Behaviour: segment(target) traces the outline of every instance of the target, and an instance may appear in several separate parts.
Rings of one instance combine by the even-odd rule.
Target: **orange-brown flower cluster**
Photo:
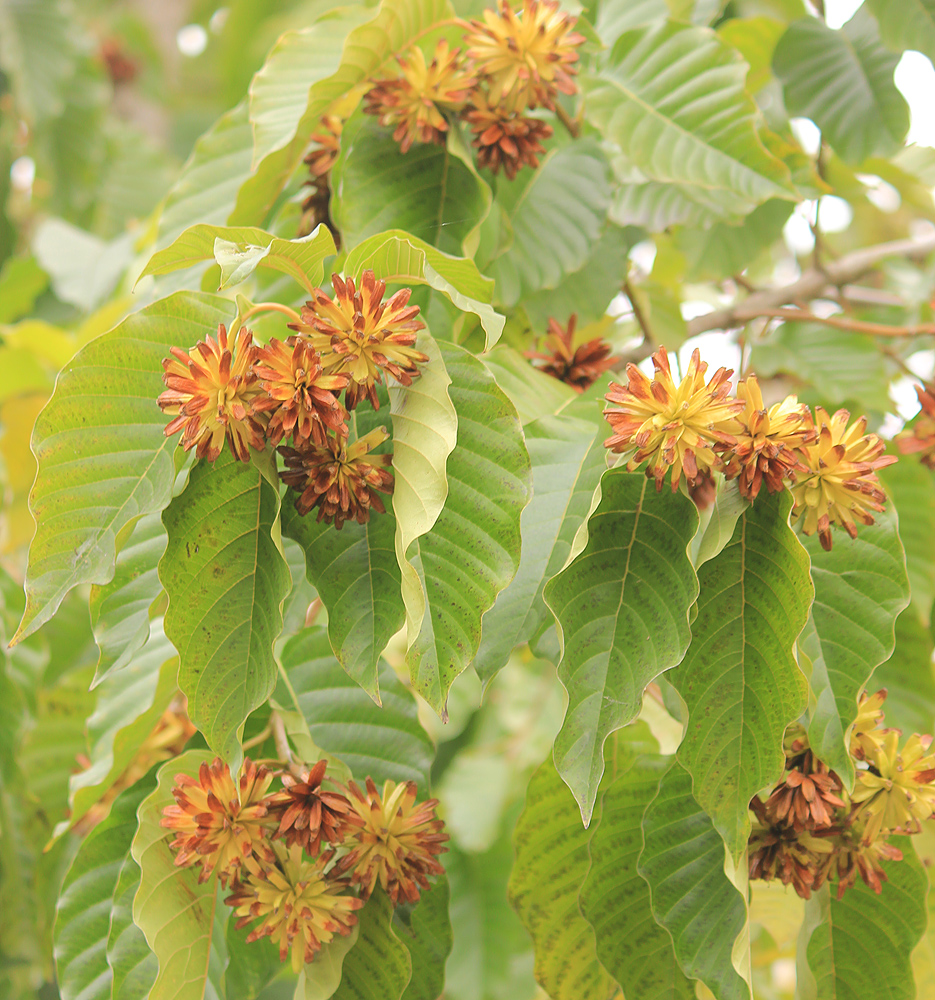
[[[564,328],[553,318],[549,319],[547,335],[540,351],[527,351],[525,356],[530,359],[539,370],[569,385],[576,391],[581,393],[595,383],[601,374],[611,368],[619,359],[611,355],[611,347],[600,338],[592,339],[574,348],[574,339],[577,317],[573,313]]]
[[[935,383],[930,382],[915,387],[922,409],[912,425],[897,436],[897,446],[902,454],[917,454],[924,465],[931,469],[935,469]]]
[[[831,415],[818,406],[813,414],[793,396],[766,408],[755,375],[739,382],[736,399],[730,398],[731,371],[721,368],[706,382],[706,366],[696,348],[682,382],[675,384],[665,348],[653,355],[655,377],[651,380],[632,364],[627,365],[628,386],[612,383],[605,399],[612,405],[603,412],[614,433],[604,442],[607,449],[627,456],[631,471],[648,460],[647,472],[659,490],[670,468],[672,489],[676,490],[683,474],[690,490],[697,489],[702,480],[715,472],[737,481],[741,494],[753,502],[764,484],[771,493],[790,487],[794,502],[792,516],[806,535],[818,534],[823,548],[832,548],[831,525],[841,525],[853,539],[857,523],[874,524],[873,512],[883,512],[885,497],[876,472],[897,460],[884,454],[885,443],[875,434],[867,433],[865,417],[850,423],[850,413],[842,409]]]
[[[318,129],[310,137],[313,147],[304,160],[309,169],[309,178],[306,183],[310,190],[302,204],[302,216],[299,228],[301,236],[310,233],[320,224],[325,224],[335,237],[336,246],[340,250],[340,236],[330,217],[330,172],[340,153],[340,139],[344,123],[343,119],[334,114],[326,114],[321,118]]]
[[[479,165],[497,173],[501,168],[511,180],[523,166],[538,167],[538,155],[545,151],[540,142],[552,135],[552,126],[526,112],[539,107],[554,111],[559,94],[574,95],[578,50],[585,37],[574,31],[575,18],[561,11],[558,0],[523,0],[522,8],[515,12],[507,0],[498,0],[497,8],[484,10],[482,19],[465,24],[464,47],[451,49],[445,39],[438,41],[430,59],[419,45],[398,57],[396,75],[375,79],[365,97],[365,111],[393,130],[393,137],[405,154],[415,142],[444,144],[457,118],[465,120],[471,128]]]
[[[395,904],[418,901],[420,890],[431,888],[427,877],[443,873],[436,856],[446,850],[442,821],[435,818],[436,799],[416,804],[416,784],[387,781],[381,794],[368,776],[366,796],[353,781],[346,787],[328,778],[325,759],[308,768],[294,767],[281,774],[282,789],[268,792],[274,774],[246,759],[236,786],[226,765],[217,758],[211,765],[203,764],[196,779],[180,773],[172,792],[176,803],[165,808],[162,825],[177,833],[171,847],[178,867],[200,867],[199,881],[204,882],[216,871],[223,887],[231,888],[225,902],[235,910],[238,928],[253,924],[247,942],[267,936],[278,946],[281,961],[290,961],[296,973],[337,935],[349,935],[357,921],[357,913],[379,882]]]
[[[339,528],[347,519],[366,524],[372,511],[385,512],[379,493],[393,493],[392,454],[369,454],[389,437],[383,427],[351,442],[347,416],[365,399],[379,409],[377,385],[390,377],[408,388],[429,358],[414,346],[424,324],[418,319],[419,307],[409,304],[411,289],[402,288],[385,301],[386,283],[365,269],[359,282],[332,274],[333,298],[318,287],[290,328],[296,333],[283,341],[272,338],[265,347],[255,345],[250,330],[241,329],[232,343],[223,324],[216,339],[210,336],[187,353],[176,347],[163,363],[167,388],[158,399],[159,406],[174,418],[164,430],[167,436],[182,430],[182,447],[211,462],[218,458],[226,440],[237,460],[250,461],[250,451],[292,443],[279,449],[287,466],[280,477],[298,492],[296,507],[303,515],[318,506],[318,518]]]
[[[836,883],[838,900],[860,878],[878,894],[887,876],[882,862],[902,860],[902,852],[886,841],[893,834],[915,834],[921,831],[921,822],[935,815],[935,756],[928,753],[933,737],[913,735],[899,748],[900,730],[880,728],[885,689],[871,696],[862,695],[849,747],[857,768],[854,790],[848,795],[837,775],[813,755],[804,732],[797,726],[785,742],[786,771],[765,802],[756,796],[749,805],[755,817],[748,851],[750,879],[780,880],[806,899],[826,882]]]

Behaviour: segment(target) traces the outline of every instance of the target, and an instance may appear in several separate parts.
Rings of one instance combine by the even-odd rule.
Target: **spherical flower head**
[[[935,383],[927,383],[915,387],[922,410],[911,426],[900,433],[896,438],[897,446],[902,454],[918,454],[922,463],[931,469],[935,469]]]
[[[489,169],[496,175],[502,167],[508,179],[513,180],[524,165],[536,170],[539,165],[538,155],[545,152],[542,142],[553,134],[552,126],[537,118],[527,117],[511,108],[507,103],[490,103],[489,96],[477,90],[472,97],[472,103],[464,116],[474,134],[472,144],[478,151],[478,167]]]
[[[318,354],[309,342],[292,336],[286,343],[273,338],[265,348],[258,348],[254,371],[265,394],[254,405],[254,412],[267,412],[271,414],[267,428],[267,438],[274,447],[285,437],[292,435],[297,444],[310,439],[323,446],[329,429],[340,436],[347,436],[346,413],[336,394],[346,387],[350,377],[342,374],[324,374]]]
[[[935,811],[935,755],[928,754],[933,737],[913,734],[900,752],[898,745],[900,730],[892,729],[880,733],[860,734],[857,738],[863,750],[868,770],[857,770],[855,786],[850,798],[858,806],[854,819],[865,822],[863,841],[872,844],[881,835],[895,832],[919,833],[922,821],[928,819]]]
[[[350,872],[352,884],[360,885],[363,898],[369,898],[378,881],[388,893],[395,906],[401,901],[418,902],[420,888],[429,889],[428,876],[441,874],[444,870],[435,857],[448,849],[442,845],[449,839],[443,831],[443,823],[434,816],[437,800],[431,799],[416,805],[417,787],[413,781],[398,784],[387,779],[381,794],[368,776],[365,793],[353,782],[348,783],[350,800],[362,823],[360,829],[353,830],[349,839],[351,850],[337,862],[336,869],[342,874]]]
[[[463,107],[476,84],[476,80],[457,49],[450,51],[447,40],[438,40],[433,58],[428,64],[421,48],[413,46],[406,55],[398,58],[401,74],[400,78],[379,80],[365,96],[365,112],[376,115],[382,125],[394,128],[393,139],[398,142],[403,153],[408,152],[414,142],[444,144],[449,124],[442,110],[458,111]]]
[[[336,935],[347,936],[357,921],[356,911],[363,905],[363,901],[346,893],[348,883],[325,871],[331,854],[312,860],[305,859],[299,844],[287,848],[279,842],[273,842],[273,857],[267,863],[252,857],[247,859],[242,876],[225,902],[235,910],[238,929],[258,919],[262,922],[247,935],[248,943],[267,935],[278,946],[281,962],[291,956],[292,971],[300,972],[304,964],[312,962],[323,944],[328,944]]]
[[[314,289],[315,299],[302,308],[302,323],[292,326],[319,351],[324,369],[331,374],[346,374],[350,378],[345,397],[346,408],[351,411],[365,395],[376,409],[380,408],[375,388],[385,371],[408,387],[419,374],[417,364],[427,362],[429,357],[414,348],[418,331],[424,329],[424,324],[416,318],[420,307],[408,305],[411,289],[401,289],[383,303],[386,285],[384,280],[376,281],[373,270],[364,270],[358,291],[353,279],[332,275],[335,297],[331,298],[321,289]]]
[[[576,323],[576,314],[572,314],[566,327],[562,327],[554,318],[550,318],[544,346],[546,351],[528,351],[525,356],[530,359],[539,370],[564,382],[580,393],[594,384],[602,373],[612,367],[619,359],[611,356],[611,347],[598,337],[576,348],[572,347]]]
[[[318,521],[333,523],[339,531],[346,520],[354,520],[361,524],[368,523],[371,509],[385,514],[385,508],[378,492],[392,494],[394,486],[393,474],[387,470],[392,461],[392,454],[370,455],[370,450],[380,445],[390,437],[382,425],[350,445],[344,439],[330,435],[322,447],[309,440],[299,448],[280,447],[279,451],[283,455],[287,468],[280,473],[281,479],[299,493],[294,505],[301,515],[308,514],[315,506],[319,507]]]
[[[254,404],[261,391],[251,367],[255,357],[251,331],[241,330],[236,339],[236,348],[231,347],[225,326],[220,323],[216,340],[210,335],[187,353],[176,347],[169,349],[174,357],[163,360],[164,381],[168,388],[157,400],[164,413],[176,416],[165,428],[166,437],[183,430],[181,442],[186,451],[195,446],[197,457],[213,462],[219,457],[226,437],[233,454],[244,463],[250,460],[248,444],[259,451],[264,447],[264,426],[254,411]]]
[[[815,440],[799,448],[805,471],[794,470],[791,488],[794,498],[793,519],[801,522],[805,535],[818,534],[823,548],[829,551],[832,547],[831,524],[841,525],[853,539],[857,532],[855,520],[867,525],[875,523],[871,511],[884,512],[885,495],[875,472],[897,461],[895,456],[883,455],[885,444],[876,434],[866,434],[866,418],[861,418],[849,426],[850,413],[846,410],[840,409],[831,417],[824,409],[817,407],[812,425],[819,431]]]
[[[161,826],[177,832],[171,848],[177,852],[175,864],[180,867],[202,866],[198,882],[206,882],[216,868],[223,886],[237,876],[241,867],[254,852],[264,857],[269,857],[267,806],[264,798],[273,776],[266,768],[256,766],[248,757],[244,762],[236,786],[227,765],[217,757],[212,764],[202,763],[197,780],[186,774],[178,774],[172,792],[175,803],[164,808]]]
[[[573,31],[576,19],[561,11],[558,0],[524,0],[521,12],[514,13],[508,0],[499,0],[496,10],[484,10],[482,21],[471,20],[472,31],[466,35],[469,56],[475,61],[477,73],[488,82],[492,104],[499,104],[505,97],[514,100],[519,109],[541,105],[553,109],[558,92],[571,95],[577,91],[572,75],[577,72],[578,46],[584,42],[584,36]]]
[[[795,468],[803,468],[796,450],[818,435],[810,423],[808,409],[791,396],[769,408],[765,407],[756,377],[751,375],[738,383],[737,397],[745,403],[744,409],[737,417],[737,425],[734,434],[736,442],[725,457],[728,478],[737,478],[741,494],[751,501],[756,498],[764,481],[769,492],[780,492],[784,487],[784,480]]]
[[[733,425],[733,417],[744,408],[744,401],[729,399],[731,370],[720,368],[706,385],[704,377],[708,364],[702,363],[697,348],[693,353],[685,376],[677,387],[673,382],[666,349],[661,349],[653,355],[655,378],[651,381],[633,364],[627,365],[628,387],[612,382],[605,400],[620,407],[604,409],[604,415],[614,432],[603,444],[614,452],[631,454],[627,467],[632,471],[648,459],[647,477],[654,478],[659,491],[669,467],[673,492],[677,489],[682,473],[691,485],[704,473],[722,466],[714,445],[733,447],[736,440],[729,430]]]
[[[319,854],[322,841],[336,846],[342,843],[349,828],[360,823],[346,796],[336,791],[325,790],[322,786],[326,773],[327,761],[322,759],[309,769],[300,769],[296,775],[288,773],[282,775],[283,790],[270,797],[268,803],[270,815],[280,819],[275,836],[284,838],[288,847],[298,844],[310,857]]]

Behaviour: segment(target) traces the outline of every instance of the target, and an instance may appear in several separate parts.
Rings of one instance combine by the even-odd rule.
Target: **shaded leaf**
[[[935,554],[931,549],[931,540],[935,535],[935,475],[921,463],[909,457],[881,471],[881,478],[899,516],[899,532],[905,551],[913,611],[924,625],[929,626],[935,593]]]
[[[871,692],[885,686],[888,692],[885,704],[886,725],[898,727],[905,733],[931,734],[935,725],[935,673],[933,669],[933,638],[930,631],[923,627],[910,608],[897,617],[895,628],[895,645],[892,656],[875,670],[868,687]]]
[[[282,628],[282,604],[292,587],[287,564],[271,533],[279,517],[279,493],[256,465],[241,463],[225,450],[214,464],[199,461],[192,469],[186,490],[163,514],[169,542],[158,571],[169,598],[164,628],[180,654],[179,685],[187,697],[189,714],[210,745],[230,763],[240,753],[237,730],[250,712],[264,702],[274,689],[277,672],[272,647]]]
[[[213,296],[179,292],[130,316],[115,329],[91,342],[61,371],[52,398],[38,418],[32,438],[40,469],[31,494],[31,507],[38,527],[30,549],[26,586],[27,606],[15,641],[23,639],[54,614],[69,589],[83,583],[106,584],[113,576],[119,534],[140,516],[161,511],[169,501],[175,476],[172,454],[175,442],[164,437],[165,417],[155,402],[163,387],[161,361],[173,344],[191,345],[216,331],[219,323],[229,319],[229,303]]]
[[[449,916],[449,884],[446,876],[440,876],[428,891],[423,891],[417,905],[410,907],[399,907],[394,911],[393,929],[410,954],[412,975],[403,995],[403,1000],[438,1000],[445,990],[445,964],[452,947],[452,931]]]
[[[559,773],[573,791],[585,823],[589,822],[604,768],[603,743],[610,734],[637,717],[645,687],[656,676],[680,662],[691,640],[688,613],[698,594],[698,582],[686,552],[698,525],[697,510],[688,498],[667,489],[658,493],[643,473],[629,473],[621,468],[606,471],[601,480],[601,502],[587,522],[588,543],[571,564],[545,585],[544,598],[561,626],[563,651],[558,674],[569,695],[568,709],[553,752]]]
[[[121,867],[114,891],[107,945],[107,961],[112,971],[112,1000],[137,1000],[142,996],[148,996],[158,974],[158,959],[148,946],[145,936],[133,921],[132,911],[133,901],[140,884],[140,867],[128,852]]]
[[[824,138],[845,161],[856,164],[873,155],[885,156],[895,152],[904,140],[909,126],[909,108],[892,77],[900,56],[890,52],[881,43],[876,22],[866,10],[859,10],[840,30],[832,30],[820,18],[806,17],[792,23],[778,43],[772,65],[782,83],[786,108],[790,115],[810,118],[821,130]]]
[[[692,796],[692,778],[676,761],[661,779],[658,793],[646,810],[643,820],[644,847],[637,868],[649,885],[653,912],[658,922],[671,934],[677,959],[685,975],[699,979],[721,1000],[750,1000],[750,988],[731,963],[734,942],[745,928],[746,912],[744,899],[724,874],[724,844],[707,815]]]
[[[481,619],[516,573],[520,557],[520,515],[529,498],[531,476],[529,459],[516,411],[481,361],[460,347],[442,342],[439,346],[452,382],[449,393],[458,417],[457,445],[448,460],[447,473],[450,487],[447,502],[431,530],[420,537],[413,561],[424,594],[425,611],[418,637],[410,637],[408,660],[414,687],[440,715],[444,713],[448,689],[455,677],[471,663],[481,640]]]
[[[678,757],[692,776],[697,801],[711,817],[737,864],[746,849],[750,826],[747,805],[754,794],[781,776],[785,763],[782,744],[785,727],[799,716],[806,706],[807,684],[793,656],[796,640],[808,618],[812,595],[808,556],[789,527],[790,493],[769,494],[764,491],[740,516],[728,546],[700,568],[697,615],[692,624],[692,642],[682,663],[669,677],[687,704],[689,719]]]
[[[359,931],[356,943],[346,956],[340,985],[334,994],[335,1000],[401,1000],[411,976],[412,965],[409,952],[393,929],[393,907],[386,893],[379,886],[358,914]]]
[[[809,727],[809,740],[817,755],[850,786],[854,773],[844,736],[856,716],[858,692],[869,682],[874,669],[891,655],[895,645],[894,628],[897,617],[910,601],[903,549],[898,534],[895,513],[878,514],[875,525],[863,527],[855,540],[836,530],[832,551],[824,552],[816,536],[801,538],[811,558],[815,598],[811,613],[813,628],[807,628],[799,644],[812,663],[810,685],[817,701]]]
[[[524,425],[543,416],[556,413],[577,398],[574,390],[564,383],[535,369],[531,363],[513,348],[501,343],[484,356],[484,363],[494,375],[499,386],[510,399]]]

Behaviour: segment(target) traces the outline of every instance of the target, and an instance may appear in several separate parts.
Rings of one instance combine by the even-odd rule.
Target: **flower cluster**
[[[825,550],[832,546],[831,525],[839,525],[856,538],[856,522],[874,524],[873,512],[883,512],[885,495],[875,473],[897,459],[884,454],[885,443],[875,434],[867,434],[865,417],[850,423],[850,413],[842,409],[831,415],[818,406],[813,414],[793,396],[766,408],[754,374],[739,382],[736,399],[730,397],[732,371],[721,368],[706,382],[707,367],[696,348],[680,384],[674,381],[665,349],[653,355],[655,377],[651,380],[633,364],[627,365],[628,385],[611,383],[604,414],[613,431],[604,446],[627,457],[631,471],[648,460],[647,475],[654,479],[659,490],[670,468],[672,490],[676,490],[683,474],[690,490],[695,489],[715,471],[737,480],[741,494],[752,502],[765,484],[770,493],[789,487],[794,499],[793,515],[806,535],[817,534]]]
[[[419,901],[420,890],[430,888],[429,877],[443,873],[436,856],[446,851],[442,820],[435,818],[436,799],[416,804],[416,784],[387,781],[380,792],[368,776],[364,793],[353,781],[346,787],[328,779],[325,759],[308,768],[293,768],[280,774],[282,789],[269,792],[275,775],[246,758],[236,785],[228,767],[218,758],[210,765],[202,764],[197,779],[180,773],[172,790],[175,802],[164,810],[162,825],[176,833],[171,846],[178,867],[200,867],[199,882],[206,882],[216,870],[222,886],[231,890],[225,902],[236,912],[238,929],[254,923],[247,939],[249,943],[268,935],[278,947],[281,961],[289,959],[296,973],[337,935],[348,935],[357,921],[356,914],[379,883],[394,903]]]
[[[897,445],[903,454],[918,454],[922,463],[931,469],[935,469],[935,381],[915,387],[922,410],[911,426],[897,436]]]
[[[781,881],[806,899],[826,882],[837,883],[838,900],[859,877],[878,894],[887,877],[881,862],[902,860],[902,853],[887,841],[892,834],[919,834],[922,821],[935,815],[935,755],[928,752],[933,737],[914,734],[899,748],[900,730],[879,728],[886,689],[869,696],[863,694],[849,749],[858,769],[853,792],[848,796],[838,776],[814,756],[803,729],[796,727],[785,742],[786,772],[765,801],[756,796],[749,805],[755,817],[749,843],[749,878]]]
[[[577,315],[572,313],[566,327],[562,327],[554,318],[549,318],[548,329],[541,351],[528,351],[524,354],[541,371],[567,384],[580,394],[596,382],[600,375],[618,362],[619,358],[611,356],[611,347],[600,338],[595,338],[577,347],[573,347]]]
[[[522,10],[514,11],[508,0],[498,0],[497,7],[483,11],[482,19],[463,22],[463,46],[452,48],[446,39],[439,40],[430,55],[418,45],[397,57],[394,74],[374,79],[364,98],[364,110],[389,129],[404,154],[415,144],[443,144],[459,119],[469,128],[480,166],[513,179],[523,166],[537,167],[543,141],[551,136],[554,128],[545,120],[526,113],[538,108],[555,111],[558,94],[574,95],[578,49],[585,37],[574,31],[575,18],[561,11],[558,0],[523,0]],[[327,115],[312,138],[313,149],[307,160],[312,191],[304,206],[309,224],[327,220],[327,174],[337,154],[342,121]]]
[[[367,523],[371,510],[385,512],[380,495],[393,493],[392,454],[371,454],[389,437],[383,427],[350,442],[347,416],[365,399],[379,409],[376,387],[387,375],[409,387],[428,357],[414,347],[423,323],[417,319],[420,307],[408,304],[412,289],[401,289],[383,302],[387,285],[365,269],[357,287],[353,279],[332,275],[333,298],[319,287],[290,328],[296,332],[283,341],[273,338],[265,347],[255,344],[250,330],[242,329],[232,338],[222,324],[216,338],[209,336],[187,353],[174,346],[163,364],[166,389],[157,400],[162,410],[174,418],[164,430],[167,436],[182,430],[182,447],[213,463],[219,456],[226,440],[236,459],[249,462],[251,448],[278,447],[287,467],[280,477],[297,492],[296,507],[303,516],[317,506],[319,519],[340,528],[348,520]]]

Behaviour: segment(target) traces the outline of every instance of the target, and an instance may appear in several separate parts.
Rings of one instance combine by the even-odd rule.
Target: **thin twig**
[[[558,102],[555,105],[555,112],[559,120],[566,129],[572,138],[579,138],[581,127],[579,122],[575,119],[570,118],[562,106]]]
[[[245,741],[242,746],[245,752],[255,746],[262,744],[272,733],[272,726],[268,723],[258,734],[249,740]]]
[[[853,332],[876,336],[902,336],[935,335],[935,324],[925,324],[906,326],[895,326],[861,321],[842,316],[821,317],[803,309],[779,308],[759,311],[757,318],[777,318],[791,321],[810,322]]]
[[[640,306],[628,277],[623,282],[622,289],[626,295],[631,305],[636,320],[645,338],[648,342],[653,343],[654,339],[652,335],[652,331],[647,319]]]
[[[279,303],[271,302],[262,302],[254,305],[236,321],[231,331],[231,336],[234,336],[248,319],[257,314],[267,311],[274,311],[282,313],[288,317],[295,323],[299,324],[302,322],[301,317],[297,312],[289,307]]]
[[[271,715],[270,722],[278,756],[283,763],[288,765],[294,763],[294,758],[290,747],[285,729],[284,723],[280,714],[274,710]]]

